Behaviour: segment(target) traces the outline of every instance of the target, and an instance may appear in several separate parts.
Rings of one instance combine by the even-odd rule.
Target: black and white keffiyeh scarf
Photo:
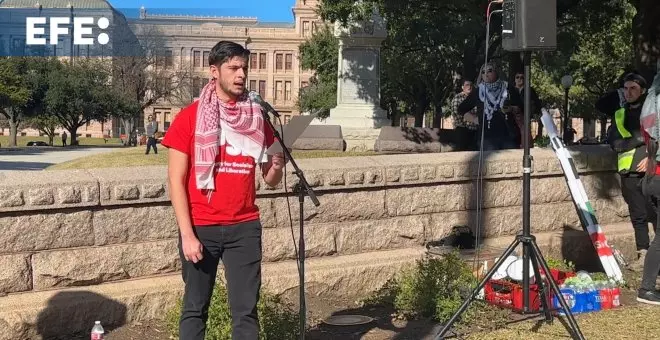
[[[490,83],[483,82],[479,84],[479,98],[484,104],[484,111],[487,121],[491,120],[494,113],[501,109],[509,95],[508,92],[508,83],[498,78],[497,81]]]

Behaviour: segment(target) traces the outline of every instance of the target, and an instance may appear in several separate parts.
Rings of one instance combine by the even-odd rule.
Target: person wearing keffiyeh
[[[218,263],[222,261],[225,272],[232,322],[232,339],[258,340],[259,328],[257,305],[261,285],[262,233],[259,209],[255,203],[256,193],[255,177],[258,167],[266,184],[274,188],[281,180],[285,162],[282,153],[268,157],[265,151],[274,141],[273,132],[263,119],[261,106],[250,100],[245,88],[250,51],[233,42],[221,41],[210,51],[208,62],[211,78],[201,91],[199,99],[181,111],[176,117],[167,131],[161,144],[168,149],[168,190],[179,229],[179,253],[182,265],[182,276],[185,284],[182,309],[179,326],[180,339],[204,340],[209,306],[216,278]]]
[[[485,128],[483,142],[484,150],[494,150],[513,149],[517,148],[520,131],[513,116],[503,112],[508,110],[508,106],[521,106],[517,92],[510,90],[509,84],[505,81],[499,78],[498,72],[493,63],[482,66],[477,89],[471,92],[463,102],[459,105],[458,110],[459,114],[465,114],[471,112],[476,106],[478,114],[473,122],[479,124],[480,127],[477,134],[480,139],[481,133],[481,127]]]

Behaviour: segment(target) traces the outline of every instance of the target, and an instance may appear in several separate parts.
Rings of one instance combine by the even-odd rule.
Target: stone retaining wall
[[[0,292],[14,298],[17,293],[28,294],[74,287],[81,288],[165,275],[176,275],[180,269],[176,243],[177,227],[169,203],[165,166],[154,167],[37,172],[9,172],[0,176],[0,265]],[[457,224],[476,225],[476,175],[478,171],[478,153],[411,154],[342,158],[306,159],[298,162],[317,194],[321,205],[315,208],[307,198],[304,208],[307,255],[310,260],[333,257],[333,263],[360,254],[401,249],[420,249],[426,242],[442,238]],[[489,155],[483,166],[484,182],[483,234],[490,238],[513,235],[521,229],[522,151],[512,150]],[[537,232],[562,231],[565,227],[580,229],[579,222],[558,162],[552,150],[533,149],[534,167],[532,185],[532,231]],[[574,148],[574,156],[587,193],[594,205],[601,224],[618,223],[627,220],[627,210],[621,196],[612,153],[604,145]],[[284,186],[269,188],[259,178],[257,185],[264,232],[263,243],[265,264],[288,261],[295,258]],[[298,201],[294,194],[288,198],[294,230],[298,236]],[[291,287],[267,279],[270,290],[280,292]],[[287,192],[291,189],[297,178],[289,172],[287,176]],[[382,280],[381,276],[363,280],[366,287]]]

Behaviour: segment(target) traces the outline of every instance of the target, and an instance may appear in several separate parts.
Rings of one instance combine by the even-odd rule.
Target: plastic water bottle
[[[95,324],[91,332],[91,340],[103,340],[104,338],[104,330],[102,326],[100,321],[95,321]]]

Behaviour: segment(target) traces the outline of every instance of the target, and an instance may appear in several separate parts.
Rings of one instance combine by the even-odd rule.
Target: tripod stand
[[[531,90],[530,77],[531,51],[522,52],[524,68],[524,117],[523,156],[523,230],[508,247],[499,259],[469,296],[436,336],[436,340],[443,339],[447,332],[474,299],[503,263],[513,252],[516,247],[522,244],[523,249],[523,313],[532,313],[529,308],[530,292],[530,284],[529,265],[531,261],[534,275],[539,286],[539,294],[546,321],[550,323],[553,317],[550,311],[551,301],[539,271],[539,266],[543,269],[550,284],[551,291],[555,293],[566,315],[573,334],[573,339],[584,339],[578,325],[556,283],[550,274],[550,270],[536,242],[535,236],[531,234],[530,219],[530,206],[531,168],[532,158],[530,154],[530,141],[527,134],[530,130],[531,106]]]
[[[290,161],[294,169],[293,173],[298,177],[299,181],[295,186],[294,191],[298,193],[299,211],[299,237],[298,252],[299,290],[299,317],[300,339],[305,339],[306,317],[305,286],[304,264],[305,260],[304,222],[304,200],[306,193],[317,208],[320,204],[313,190],[306,180],[302,171],[298,166],[282,139],[279,133],[270,120],[267,112],[263,111],[264,119],[269,125],[273,132],[274,136],[281,146],[283,150],[286,160]]]

